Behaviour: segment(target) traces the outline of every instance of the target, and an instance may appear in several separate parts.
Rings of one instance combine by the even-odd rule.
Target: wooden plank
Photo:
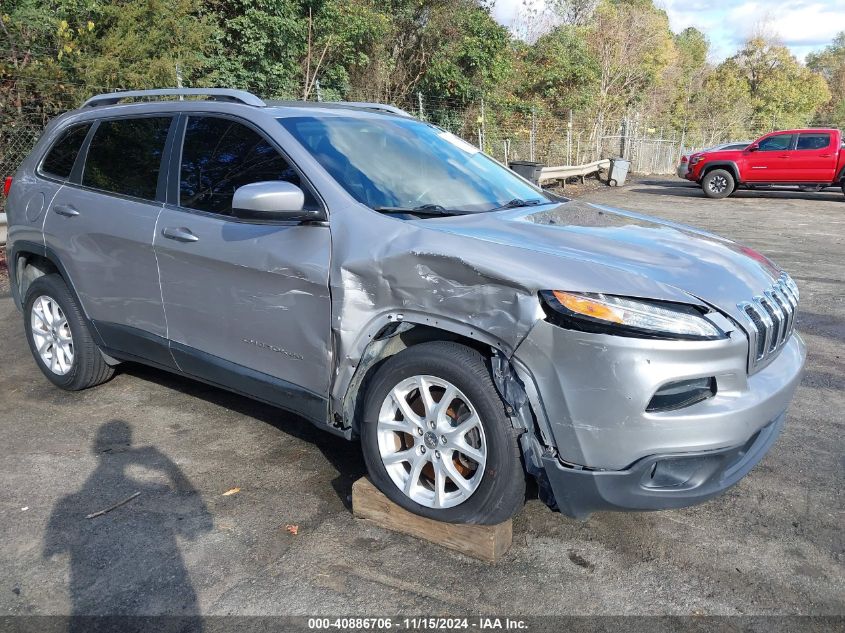
[[[482,525],[452,524],[418,516],[402,508],[390,500],[370,482],[368,478],[363,477],[352,484],[352,493],[353,514],[357,517],[387,529],[417,537],[481,560],[494,563],[501,559],[511,546],[512,540],[512,520],[493,526]]]

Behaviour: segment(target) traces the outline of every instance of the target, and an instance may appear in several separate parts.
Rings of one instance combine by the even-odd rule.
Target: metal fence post
[[[623,117],[621,124],[620,145],[620,150],[619,156],[622,158],[626,158],[627,140],[628,134],[628,130],[629,126],[627,117]]]
[[[423,105],[423,97],[421,91],[418,91],[417,95],[418,105],[418,118],[421,120],[425,120],[425,115]]]
[[[532,106],[531,111],[531,118],[530,141],[530,160],[535,161],[536,128],[536,110],[534,106]]]

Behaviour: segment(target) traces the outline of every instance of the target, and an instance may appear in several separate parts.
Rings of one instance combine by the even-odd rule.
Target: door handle
[[[831,158],[832,156],[832,154],[820,154],[819,157],[822,158]]]
[[[56,214],[61,215],[67,217],[75,217],[80,215],[79,211],[72,205],[54,205],[53,210]]]
[[[187,228],[183,227],[165,227],[162,231],[162,235],[166,238],[182,242],[195,242],[200,239]]]
[[[777,157],[787,159],[791,157],[787,154],[782,154]]]

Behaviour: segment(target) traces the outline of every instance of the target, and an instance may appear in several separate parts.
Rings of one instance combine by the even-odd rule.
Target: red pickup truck
[[[716,151],[697,155],[692,158],[686,178],[701,185],[705,194],[711,198],[723,198],[729,196],[739,187],[747,187],[777,185],[792,185],[804,187],[824,187],[841,185],[845,194],[845,149],[840,131],[835,129],[801,129],[773,132],[761,137],[742,150]]]

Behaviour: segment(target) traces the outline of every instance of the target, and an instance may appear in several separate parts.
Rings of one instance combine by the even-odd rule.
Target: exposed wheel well
[[[357,434],[368,384],[379,368],[387,359],[410,347],[432,341],[451,341],[460,343],[478,351],[488,360],[494,353],[490,346],[468,337],[431,326],[408,323],[392,323],[379,332],[364,352],[344,397],[341,412],[335,412],[335,425],[352,428],[353,432]]]
[[[61,274],[58,268],[48,259],[40,255],[28,252],[21,252],[17,254],[15,265],[15,271],[16,281],[19,291],[19,295],[22,303],[30,284],[36,279],[42,276],[50,274]]]

